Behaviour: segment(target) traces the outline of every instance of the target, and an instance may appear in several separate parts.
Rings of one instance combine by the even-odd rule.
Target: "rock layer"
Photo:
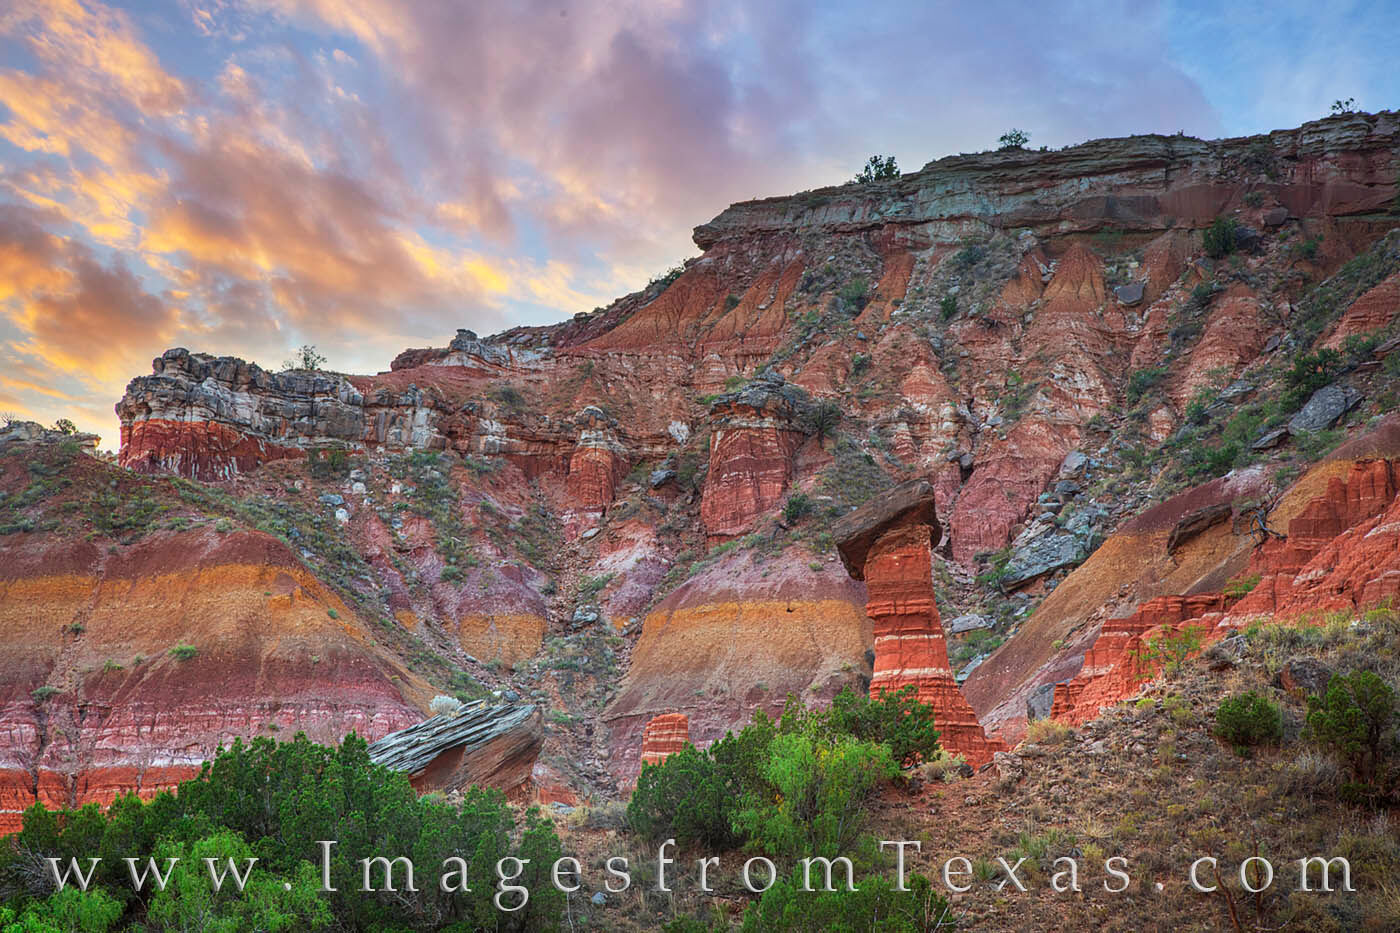
[[[438,715],[378,739],[367,749],[373,762],[407,774],[417,791],[461,791],[472,785],[499,788],[515,800],[529,796],[532,770],[544,737],[540,710],[532,704],[492,706],[480,701],[452,713]]]
[[[671,713],[652,717],[648,722],[642,737],[641,758],[642,764],[660,765],[669,756],[681,750],[689,741],[689,718],[683,713]]]

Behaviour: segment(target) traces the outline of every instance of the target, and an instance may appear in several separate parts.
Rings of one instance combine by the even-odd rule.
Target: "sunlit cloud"
[[[689,231],[732,201],[845,180],[873,150],[896,154],[906,172],[939,155],[986,148],[1011,125],[1050,147],[1130,132],[1226,133],[1312,118],[1340,80],[1370,108],[1394,104],[1396,12],[1356,3],[1323,19],[1300,4],[1219,11],[1167,2],[1054,3],[1027,16],[1024,4],[993,0],[973,5],[903,2],[811,5],[788,0],[599,0],[466,4],[451,0],[173,0],[128,5],[90,0],[12,0],[0,12],[0,404],[50,420],[63,414],[114,438],[111,409],[126,381],[171,344],[278,364],[300,342],[316,343],[339,369],[377,372],[404,346],[442,345],[457,326],[484,331],[556,321],[603,304],[695,251]]]

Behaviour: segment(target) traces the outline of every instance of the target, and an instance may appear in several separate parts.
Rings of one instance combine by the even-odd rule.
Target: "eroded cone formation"
[[[689,741],[689,721],[687,715],[680,713],[670,713],[652,717],[648,722],[643,735],[641,758],[643,764],[660,765],[670,755],[680,751]]]
[[[870,689],[872,698],[913,685],[920,701],[932,707],[942,746],[977,768],[990,761],[995,752],[1006,749],[1004,743],[988,739],[976,715],[959,690],[949,666],[946,643],[935,601],[932,578],[932,543],[939,530],[933,514],[933,492],[927,483],[921,480],[898,487],[882,499],[846,516],[835,528],[841,555],[852,575],[866,580],[868,596],[866,610],[874,625],[874,672]]]

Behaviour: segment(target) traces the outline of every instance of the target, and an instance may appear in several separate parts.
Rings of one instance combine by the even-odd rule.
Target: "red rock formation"
[[[1206,643],[1256,620],[1301,619],[1331,610],[1359,611],[1400,595],[1400,502],[1397,498],[1397,464],[1383,459],[1363,459],[1351,463],[1347,477],[1328,476],[1325,494],[1311,498],[1289,522],[1286,538],[1270,538],[1254,551],[1248,570],[1262,578],[1252,591],[1232,606],[1222,593],[1160,597],[1147,601],[1131,616],[1106,622],[1076,678],[1056,685],[1052,717],[1076,724],[1095,717],[1101,709],[1134,695],[1144,680],[1156,673],[1143,667],[1138,653],[1154,633],[1170,634],[1195,625]]]
[[[926,524],[897,528],[882,535],[871,549],[863,568],[870,598],[865,610],[874,622],[875,660],[870,690],[872,699],[914,684],[919,699],[933,708],[942,746],[953,754],[961,755],[975,768],[990,761],[994,752],[1006,748],[1000,743],[988,740],[973,710],[961,694],[950,671],[946,644],[932,588],[930,528]]]
[[[299,448],[282,446],[244,434],[228,425],[209,421],[177,421],[165,419],[150,419],[121,425],[119,465],[142,473],[171,472],[203,480],[223,479],[240,472],[246,472],[273,460],[305,457],[307,452]]]
[[[264,534],[204,531],[155,533],[113,554],[86,541],[0,538],[0,802],[0,833],[16,829],[20,810],[37,799],[52,807],[110,802],[119,792],[136,791],[146,797],[193,775],[214,750],[235,738],[305,731],[318,741],[337,742],[351,729],[371,739],[421,718],[400,691],[428,694],[427,685],[370,646],[367,628],[354,611],[307,571],[282,543]],[[193,657],[171,656],[172,645],[192,645]]]
[[[623,447],[617,439],[614,422],[599,408],[591,406],[579,413],[576,419],[579,431],[578,445],[569,461],[566,489],[571,505],[574,509],[599,513],[613,503],[616,486],[627,473],[628,465]]]
[[[847,686],[858,686],[869,672],[865,658],[872,645],[871,624],[863,609],[865,590],[834,562],[812,571],[809,556],[795,548],[759,562],[753,553],[739,547],[692,576],[646,614],[620,689],[603,715],[609,734],[609,768],[621,788],[636,780],[645,727],[654,716],[678,711],[687,715],[690,740],[698,746],[707,745],[749,722],[756,708],[776,715],[789,692],[812,702],[827,702]]]
[[[1236,627],[1259,615],[1296,616],[1307,612],[1372,607],[1394,592],[1400,571],[1400,553],[1395,546],[1400,519],[1397,491],[1400,486],[1400,461],[1370,459],[1353,462],[1347,477],[1330,476],[1325,493],[1313,499],[1288,523],[1286,537],[1270,539],[1256,551],[1250,570],[1261,577],[1259,584],[1232,609],[1230,624]]]
[[[913,685],[920,700],[932,707],[942,746],[978,768],[1006,745],[987,738],[975,714],[959,690],[949,667],[946,643],[934,597],[932,574],[932,546],[938,534],[932,490],[925,481],[912,481],[843,518],[833,530],[843,561],[852,575],[866,580],[868,595],[866,612],[873,622],[875,660],[870,689],[872,698]]]
[[[682,749],[689,741],[689,719],[684,713],[670,713],[652,717],[648,722],[642,737],[641,758],[642,764],[660,765],[666,758]]]
[[[1136,694],[1144,679],[1153,674],[1141,664],[1140,656],[1147,633],[1159,630],[1177,630],[1209,613],[1219,613],[1224,609],[1226,600],[1222,594],[1206,594],[1198,596],[1165,596],[1149,600],[1129,617],[1106,621],[1094,646],[1087,652],[1080,673],[1069,682],[1056,684],[1051,716],[1059,720],[1076,724],[1094,718],[1101,709]],[[1210,627],[1202,625],[1204,637]]]
[[[716,399],[711,409],[713,429],[708,470],[703,491],[700,516],[710,543],[722,542],[750,531],[757,519],[781,503],[791,480],[795,455],[807,437],[798,421],[804,402],[801,391],[783,384],[781,376],[767,375],[757,379],[742,391]]]

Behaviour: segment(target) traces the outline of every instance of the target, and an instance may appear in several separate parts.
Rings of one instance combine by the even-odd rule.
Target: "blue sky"
[[[0,14],[0,409],[49,421],[64,415],[116,442],[112,406],[128,380],[170,345],[244,356],[275,367],[301,342],[316,343],[338,369],[376,372],[402,347],[443,344],[458,326],[489,333],[519,323],[549,323],[605,303],[694,251],[688,232],[733,201],[845,181],[873,151],[894,153],[906,172],[945,154],[989,148],[1012,125],[1051,147],[1139,131],[1241,136],[1325,116],[1333,99],[1353,97],[1361,110],[1400,106],[1400,4],[952,3],[747,4],[726,0],[602,0],[502,3],[376,0],[163,0],[126,4],[81,0],[12,0]]]

